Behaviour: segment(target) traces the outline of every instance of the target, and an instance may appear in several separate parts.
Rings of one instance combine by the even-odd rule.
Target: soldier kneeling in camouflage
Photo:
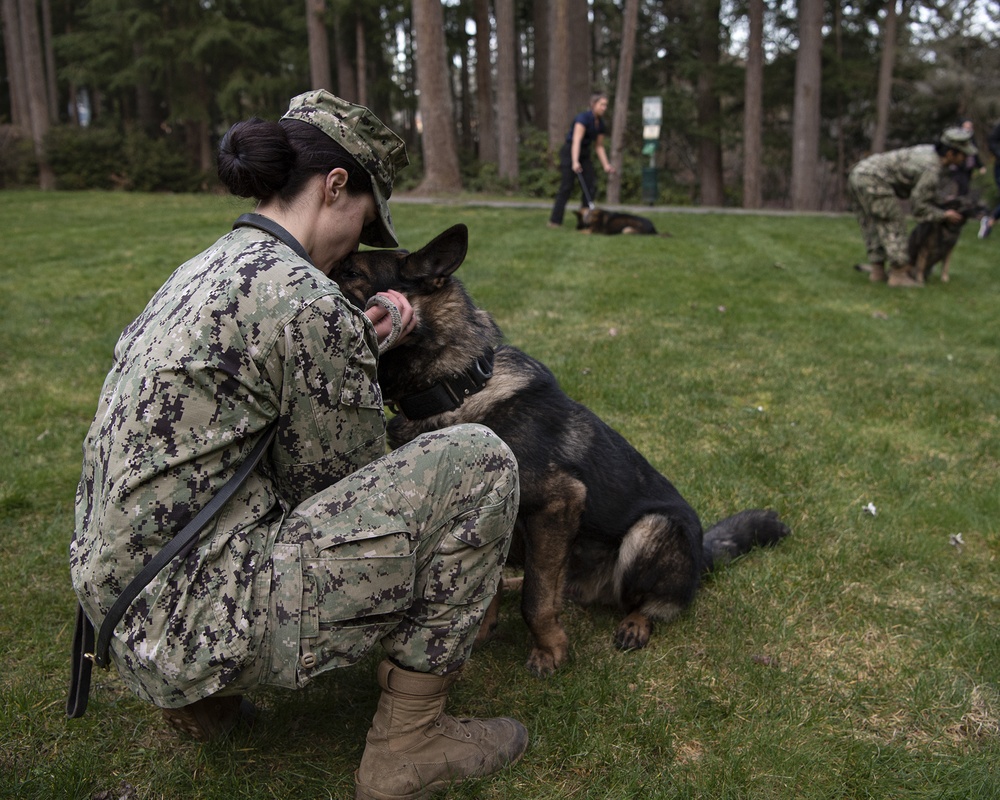
[[[397,170],[408,164],[402,141],[368,111],[319,90],[294,98],[281,122],[251,120],[233,125],[220,146],[219,175],[235,195],[258,199],[257,213],[240,216],[232,231],[176,270],[119,340],[87,439],[70,554],[73,585],[87,616],[98,628],[126,584],[221,488],[274,424],[277,436],[245,483],[201,532],[194,547],[161,570],[136,597],[115,629],[110,654],[128,688],[160,707],[171,725],[202,740],[226,732],[241,719],[244,692],[263,685],[298,688],[327,670],[354,664],[379,643],[388,655],[376,672],[382,692],[356,779],[356,798],[420,798],[466,777],[487,775],[517,760],[528,746],[526,729],[513,719],[459,720],[443,713],[446,695],[469,654],[485,611],[498,587],[518,502],[517,467],[510,450],[487,428],[466,425],[429,434],[385,456],[385,418],[376,373],[378,351],[406,335],[415,323],[407,299],[392,292],[363,314],[346,301],[327,273],[359,244],[397,247],[387,202]]]
[[[942,182],[948,179],[950,166],[965,164],[965,157],[977,154],[971,131],[959,128],[945,130],[936,144],[927,144],[871,155],[854,166],[849,173],[848,186],[862,231],[867,253],[868,263],[857,268],[868,273],[872,282],[887,281],[889,286],[906,287],[923,285],[910,272],[905,216],[896,198],[910,198],[912,215],[920,222],[963,222],[959,211],[941,209],[935,203],[940,191]]]

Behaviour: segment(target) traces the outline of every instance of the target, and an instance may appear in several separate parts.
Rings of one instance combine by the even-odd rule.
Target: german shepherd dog
[[[962,214],[962,222],[954,223],[945,221],[937,222],[921,222],[911,231],[908,241],[909,262],[912,268],[914,277],[923,284],[928,280],[935,265],[942,261],[941,282],[948,282],[950,255],[957,243],[963,227],[968,220],[981,217],[991,211],[978,200],[967,195],[951,197],[936,205],[945,210],[955,210]]]
[[[651,220],[637,215],[618,212],[612,212],[596,207],[577,210],[573,212],[577,217],[577,230],[589,233],[597,233],[610,235],[619,234],[636,234],[657,235],[669,237],[670,233],[658,233]]]
[[[599,603],[619,608],[625,615],[613,639],[618,648],[627,650],[646,646],[655,620],[668,621],[691,604],[702,574],[758,545],[772,545],[790,532],[773,510],[746,510],[717,523],[704,534],[697,514],[667,479],[657,472],[633,446],[584,406],[568,398],[548,367],[503,341],[503,334],[489,313],[475,306],[460,282],[451,276],[467,256],[468,232],[464,225],[455,225],[413,254],[400,250],[372,250],[352,254],[330,273],[351,302],[362,308],[373,294],[392,288],[407,295],[419,322],[403,342],[379,356],[378,376],[385,399],[396,414],[388,425],[389,444],[394,448],[427,431],[461,423],[480,423],[492,429],[512,450],[518,460],[521,494],[509,564],[523,566],[522,612],[535,642],[526,667],[537,676],[551,673],[568,659],[569,640],[559,620],[564,595],[583,604]],[[487,639],[497,624],[499,592],[480,629],[480,640]]]

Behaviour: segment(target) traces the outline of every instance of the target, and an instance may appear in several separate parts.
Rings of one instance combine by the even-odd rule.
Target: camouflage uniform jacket
[[[117,342],[113,367],[104,384],[97,412],[84,444],[83,471],[77,494],[75,535],[69,552],[74,589],[97,628],[120,592],[151,557],[224,485],[271,421],[279,419],[277,438],[269,454],[227,505],[203,531],[198,544],[181,563],[168,565],[134,601],[117,628],[111,652],[126,683],[139,695],[163,707],[181,706],[216,692],[236,676],[262,644],[270,590],[272,545],[284,515],[306,498],[385,453],[385,419],[376,374],[376,341],[373,326],[345,301],[336,284],[283,243],[256,228],[238,228],[175,271]]]
[[[893,194],[898,197],[910,199],[912,215],[919,221],[940,222],[945,218],[944,211],[935,205],[940,189],[941,182],[947,177],[947,170],[942,168],[940,157],[933,145],[919,145],[911,147],[875,154],[862,160],[851,170],[853,179],[864,186],[864,191],[869,194]]]

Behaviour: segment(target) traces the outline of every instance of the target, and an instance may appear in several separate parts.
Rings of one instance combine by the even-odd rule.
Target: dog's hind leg
[[[916,279],[921,285],[925,284],[929,279],[934,265],[933,261],[929,255],[925,253],[921,253],[914,263],[914,267],[913,272]]]
[[[642,518],[628,531],[621,545],[615,575],[615,592],[621,605],[629,612],[619,625],[614,636],[614,644],[621,650],[638,649],[647,646],[655,621],[667,622],[679,615],[691,602],[699,581],[700,561],[692,541],[683,530],[683,524],[659,514],[651,514]]]
[[[474,646],[479,646],[489,641],[494,636],[499,620],[499,613],[503,589],[502,582],[498,589],[486,611],[478,632],[474,641]]]
[[[529,671],[539,677],[553,673],[569,657],[568,637],[560,621],[571,544],[578,531],[586,496],[586,488],[580,481],[563,473],[546,477],[538,494],[548,499],[543,507],[523,519],[525,536],[525,572],[522,587],[522,613],[535,642],[526,665]]]
[[[505,590],[520,591],[523,581],[523,577],[504,577],[493,599],[487,609],[475,640],[475,645],[479,646],[492,639],[498,626],[501,601],[502,595]]]

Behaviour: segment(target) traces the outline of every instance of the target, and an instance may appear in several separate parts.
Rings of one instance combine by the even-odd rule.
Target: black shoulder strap
[[[178,555],[186,556],[195,543],[201,530],[242,485],[270,446],[276,434],[277,423],[272,423],[236,472],[223,487],[179,533],[151,559],[129,584],[114,603],[103,621],[95,643],[93,626],[82,609],[78,606],[76,630],[74,636],[70,694],[67,704],[67,715],[72,718],[81,717],[86,710],[92,664],[107,668],[110,644],[116,626],[134,599],[163,568]]]
[[[87,617],[82,606],[78,602],[75,629],[72,648],[71,680],[66,712],[69,718],[81,718],[87,708],[93,661],[90,656],[94,650],[95,637],[93,625]]]

